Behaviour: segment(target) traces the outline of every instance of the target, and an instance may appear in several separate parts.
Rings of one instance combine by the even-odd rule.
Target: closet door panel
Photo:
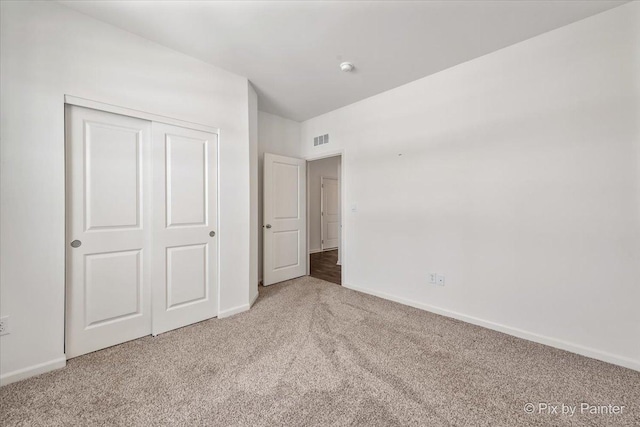
[[[216,134],[208,133],[165,124],[153,123],[154,214],[153,239],[153,335],[217,316],[217,149],[218,139]]]
[[[150,151],[151,123],[147,121],[91,109],[66,105],[67,207],[66,356],[70,358],[146,335],[151,332],[150,275],[150,252],[147,247],[147,234],[150,223],[148,213],[151,192],[146,187],[150,182]]]

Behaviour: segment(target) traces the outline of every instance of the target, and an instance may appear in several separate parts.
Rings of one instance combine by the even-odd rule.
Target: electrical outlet
[[[440,286],[444,286],[445,284],[445,276],[443,275],[438,274],[437,276],[436,274],[436,284]]]
[[[5,316],[0,318],[0,336],[9,334],[10,332],[9,316]]]
[[[432,284],[436,284],[437,282],[437,274],[435,273],[429,273],[429,283]]]

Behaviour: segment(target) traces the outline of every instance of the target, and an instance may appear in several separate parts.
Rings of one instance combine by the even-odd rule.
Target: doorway
[[[307,165],[308,177],[308,238],[309,260],[309,275],[327,281],[341,285],[342,281],[341,248],[340,248],[342,224],[341,215],[342,208],[341,203],[341,179],[342,157],[339,155],[308,161]]]
[[[263,242],[262,246],[263,252],[262,285],[267,286],[308,275],[337,284],[342,284],[343,265],[343,236],[342,232],[343,202],[342,162],[343,151],[316,158],[304,159],[267,153],[264,154],[263,186]]]

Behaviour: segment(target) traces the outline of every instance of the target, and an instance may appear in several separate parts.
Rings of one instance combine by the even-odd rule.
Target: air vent
[[[324,144],[327,144],[329,141],[329,134],[325,134],[320,136],[314,137],[314,144],[312,145],[316,146]]]

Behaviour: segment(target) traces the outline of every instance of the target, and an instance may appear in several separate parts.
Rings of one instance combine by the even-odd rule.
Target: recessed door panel
[[[272,249],[274,258],[273,265],[275,270],[297,266],[300,261],[298,250],[300,230],[294,230],[292,231],[273,232],[273,244]]]
[[[306,209],[306,160],[292,158],[265,153],[264,162],[264,216],[263,220],[264,234],[264,286],[302,276],[306,274]]]
[[[300,194],[298,186],[299,182],[298,178],[300,166],[279,162],[273,162],[273,187],[271,192],[275,198],[273,206],[274,210],[273,215],[273,219],[298,219],[299,215],[300,199],[299,201]]]
[[[142,131],[138,128],[131,128],[103,123],[85,121],[85,127],[84,146],[86,183],[84,196],[86,216],[86,230],[96,230],[108,228],[123,228],[140,227],[142,201],[141,180],[141,143]]]
[[[107,322],[126,320],[128,317],[141,315],[142,286],[143,278],[141,260],[141,250],[86,255],[85,266],[86,270],[85,279],[86,311],[86,326],[91,327]]]
[[[332,222],[327,224],[327,232],[326,236],[329,241],[333,240],[337,240],[339,237],[339,226],[338,222]]]
[[[208,319],[217,315],[217,191],[217,135],[160,123],[153,123],[154,216],[153,221],[153,308],[154,318],[152,331],[154,335],[193,323]]]
[[[150,181],[149,155],[151,122],[86,108],[65,106],[67,166],[67,225],[66,336],[65,354],[70,358],[144,336],[151,332],[149,269],[149,251],[144,249],[147,241],[149,201],[150,194],[142,183]]]
[[[199,244],[167,248],[167,309],[175,308],[185,304],[201,301],[207,299],[208,289],[207,285],[208,279],[208,267],[207,244]]]
[[[165,162],[167,194],[167,226],[181,226],[206,225],[207,218],[208,196],[207,186],[208,166],[207,160],[209,140],[185,137],[180,135],[167,134],[165,138],[166,150]]]

